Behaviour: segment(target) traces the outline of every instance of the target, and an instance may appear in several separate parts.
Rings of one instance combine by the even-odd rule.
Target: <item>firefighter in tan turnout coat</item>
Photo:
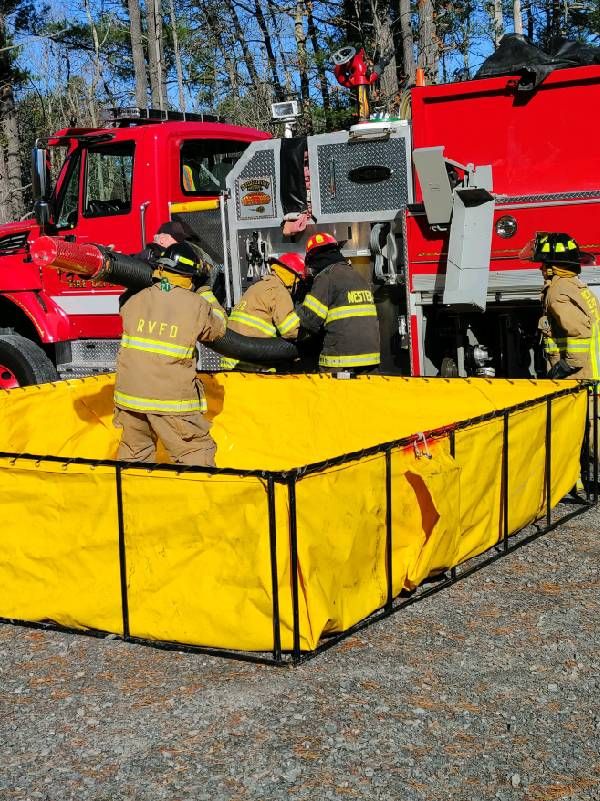
[[[298,317],[294,313],[294,299],[306,278],[306,269],[303,258],[298,253],[288,252],[269,260],[270,272],[246,290],[230,315],[228,325],[231,330],[245,336],[266,338],[280,336],[294,341],[298,335],[299,323]],[[267,369],[255,364],[249,364],[224,356],[221,360],[221,369],[233,369],[253,371]]]
[[[196,374],[196,341],[211,342],[225,335],[226,325],[223,318],[203,296],[195,293],[196,284],[202,283],[204,264],[190,243],[179,243],[168,248],[158,262],[153,285],[135,294],[122,307],[123,332],[118,359],[115,392],[115,425],[123,430],[117,458],[129,461],[150,462],[155,460],[156,442],[160,439],[174,463],[201,466],[214,466],[216,446],[209,432],[210,426],[203,413],[206,409],[203,387]]]
[[[596,380],[600,379],[600,306],[596,297],[579,277],[582,261],[594,258],[581,252],[576,241],[565,233],[544,233],[538,235],[532,247],[534,261],[539,262],[544,278],[544,287],[542,291],[542,301],[544,313],[539,326],[543,336],[546,356],[549,367],[548,375],[552,378],[569,378]]]

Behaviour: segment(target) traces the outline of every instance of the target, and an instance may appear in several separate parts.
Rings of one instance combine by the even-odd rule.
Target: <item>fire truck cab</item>
[[[118,302],[122,287],[103,285],[34,265],[28,255],[28,246],[42,234],[56,235],[77,243],[99,243],[129,254],[141,251],[162,223],[170,219],[174,213],[193,216],[199,209],[218,207],[218,197],[225,187],[225,177],[250,142],[270,137],[255,129],[224,124],[202,116],[127,109],[114,111],[102,129],[68,128],[37,142],[33,156],[34,216],[0,227],[0,387],[8,388],[112,368],[121,331]],[[50,183],[49,163],[63,158],[55,186]],[[222,230],[219,223],[211,233],[219,252],[222,248]]]

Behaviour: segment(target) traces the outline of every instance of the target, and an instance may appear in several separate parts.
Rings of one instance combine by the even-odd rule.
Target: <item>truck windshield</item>
[[[240,156],[250,143],[230,140],[206,140],[191,140],[183,142],[181,148],[181,168],[180,172],[181,188],[185,195],[214,195],[225,189],[225,179]]]
[[[120,142],[90,147],[87,152],[83,213],[85,217],[110,216],[129,213],[131,207],[134,149],[134,142]]]

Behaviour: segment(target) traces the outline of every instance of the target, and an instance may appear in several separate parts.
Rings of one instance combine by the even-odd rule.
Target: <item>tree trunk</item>
[[[391,57],[384,69],[379,80],[379,88],[381,100],[389,112],[398,91],[397,69],[391,21],[388,10],[384,11],[383,19],[380,19],[377,6],[377,0],[370,0],[377,47],[381,57]]]
[[[493,33],[495,46],[497,47],[504,33],[503,5],[502,0],[494,0],[493,7]]]
[[[163,71],[162,38],[162,21],[160,0],[147,0],[146,7],[148,42],[149,69],[152,106],[162,111],[164,106],[163,84],[164,86]]]
[[[531,40],[533,40],[534,32],[534,20],[532,4],[532,0],[528,0],[526,8],[527,32],[527,37]]]
[[[141,108],[146,108],[148,101],[148,85],[146,71],[146,64],[142,39],[141,16],[140,5],[139,0],[128,0],[128,6],[130,22],[130,37],[134,70],[135,86],[135,101],[137,106]]]
[[[260,0],[254,0],[254,6],[256,19],[262,35],[268,62],[275,98],[280,101],[284,99],[284,92],[279,77],[277,69],[277,60],[273,49],[270,32],[261,5]]]
[[[255,64],[253,56],[248,44],[247,38],[241,24],[234,5],[233,0],[225,0],[225,5],[229,12],[233,26],[235,37],[242,50],[243,57],[248,73],[251,82],[254,87],[258,88],[261,83]]]
[[[407,83],[412,84],[415,80],[415,70],[414,41],[412,28],[411,9],[411,5],[410,0],[399,0],[399,12],[402,41],[403,61],[403,71],[407,78]]]
[[[180,54],[177,27],[177,22],[173,0],[169,0],[173,45],[174,59],[176,68],[179,104],[179,110],[184,113],[186,109],[183,81],[183,72]]]
[[[97,27],[94,22],[89,4],[89,0],[84,0],[84,7],[90,28],[90,32],[92,37],[94,57],[93,58],[94,69],[91,83],[88,88],[88,110],[93,127],[98,127],[98,122],[96,108],[96,90],[101,75],[100,46]]]
[[[307,32],[310,39],[315,59],[323,106],[323,111],[328,112],[330,109],[329,86],[326,73],[324,60],[322,56],[318,41],[318,37],[313,12],[313,0],[305,0],[307,19]]]
[[[13,218],[18,219],[24,214],[24,206],[22,194],[23,190],[20,157],[20,144],[12,85],[8,82],[3,84],[0,94],[0,118],[2,125],[2,131],[5,143],[5,157],[7,181],[1,189],[8,188],[11,208]]]
[[[278,21],[281,15],[279,8],[274,0],[267,0],[267,6],[269,18],[271,22],[272,29],[275,33],[275,37],[284,75],[284,90],[286,94],[291,94],[293,89],[292,71],[290,67],[285,48],[283,45],[278,25]]]
[[[521,0],[513,0],[513,10],[514,32],[517,34],[523,34],[523,25],[521,5]]]
[[[12,205],[10,198],[10,192],[8,189],[8,175],[4,152],[4,149],[0,143],[0,224],[12,221],[14,220]]]
[[[437,79],[439,52],[436,37],[436,31],[434,17],[433,0],[418,0],[419,24],[419,65],[424,69],[426,78],[428,83],[435,83]]]
[[[20,157],[21,152],[12,82],[13,76],[12,52],[8,47],[9,43],[6,31],[6,23],[4,13],[0,6],[0,169],[3,178],[0,182],[0,205],[12,219],[18,219],[24,214],[24,207],[22,193],[22,181]]]
[[[305,112],[308,110],[309,96],[309,85],[306,44],[306,35],[304,29],[304,20],[305,12],[303,0],[297,0],[295,9],[294,22],[294,33],[296,44],[298,71],[299,75],[302,105]]]

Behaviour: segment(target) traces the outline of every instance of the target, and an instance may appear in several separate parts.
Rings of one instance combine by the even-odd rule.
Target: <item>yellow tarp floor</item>
[[[547,395],[571,388],[581,390],[551,401],[551,501],[554,506],[577,481],[588,394],[574,382],[407,378],[374,376],[343,381],[327,375],[296,376],[226,373],[203,376],[217,448],[217,467],[248,471],[293,471],[287,476],[214,474],[141,467],[117,469],[113,464],[72,463],[73,457],[103,462],[115,458],[119,434],[112,424],[113,375],[0,392],[0,452],[15,455],[0,457],[0,502],[3,524],[0,538],[0,617],[30,621],[50,620],[64,626],[97,629],[135,637],[233,649],[262,651],[274,648],[273,578],[278,591],[282,649],[293,647],[293,601],[290,544],[290,493],[294,493],[297,516],[299,644],[302,650],[313,650],[324,633],[343,631],[386,603],[388,580],[386,556],[386,458],[391,468],[391,583],[394,595],[493,546],[503,535],[503,494],[508,491],[510,533],[539,518],[545,506]],[[326,460],[533,401],[539,402],[511,412],[508,425],[508,486],[502,481],[503,415],[428,438],[427,446],[407,445],[330,464]],[[271,565],[268,487],[273,487],[272,520],[276,525],[276,566]],[[293,469],[322,461],[320,468],[296,473]]]

